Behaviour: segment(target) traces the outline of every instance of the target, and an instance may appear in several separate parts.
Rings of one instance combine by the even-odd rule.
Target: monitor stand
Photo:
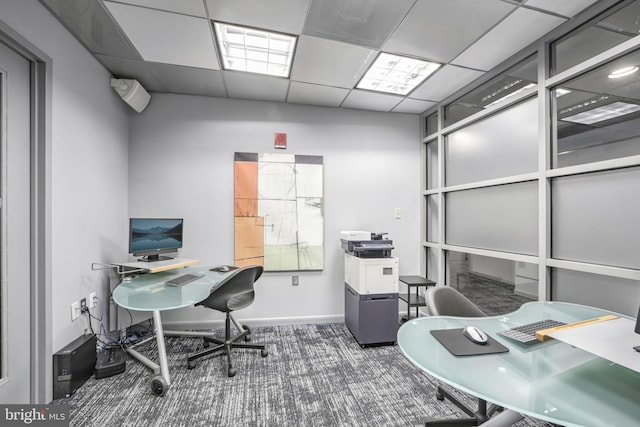
[[[143,262],[154,262],[166,260],[170,260],[174,259],[173,257],[157,255],[148,255],[141,258],[138,258],[138,261]]]

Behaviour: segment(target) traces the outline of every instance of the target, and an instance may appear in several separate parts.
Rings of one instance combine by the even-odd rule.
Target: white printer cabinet
[[[361,295],[366,294],[395,293],[399,293],[398,258],[393,257],[383,258],[361,258],[345,253],[345,282]]]

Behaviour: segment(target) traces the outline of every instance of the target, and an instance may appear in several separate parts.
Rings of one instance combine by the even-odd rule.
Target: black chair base
[[[250,341],[251,337],[251,332],[249,328],[243,325],[239,329],[242,331],[236,336],[231,338],[231,321],[233,320],[229,312],[227,312],[225,322],[225,341],[214,337],[204,336],[204,345],[205,349],[187,357],[187,366],[189,370],[195,368],[197,359],[222,351],[227,356],[227,373],[228,377],[234,377],[237,371],[232,365],[231,353],[233,348],[244,348],[261,350],[261,357],[269,356],[265,345],[261,344],[254,344],[246,342],[237,342],[241,340]],[[217,345],[209,348],[209,343],[213,343]]]
[[[424,426],[431,427],[469,426],[478,426],[485,422],[497,411],[502,411],[501,407],[494,405],[490,405],[488,406],[486,401],[478,398],[478,407],[476,411],[474,411],[468,407],[454,396],[447,390],[438,385],[436,392],[436,398],[439,400],[444,400],[445,398],[454,404],[466,414],[470,418],[466,418],[443,420],[431,420],[426,422]]]

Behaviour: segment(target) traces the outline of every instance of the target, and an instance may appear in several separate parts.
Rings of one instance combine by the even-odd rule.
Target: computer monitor
[[[636,333],[640,334],[640,309],[639,307],[638,315],[636,320],[635,331]]]
[[[137,257],[143,257],[139,261],[147,261],[151,262],[166,259],[171,259],[171,257],[161,257],[159,254],[175,252],[183,246],[183,218],[130,218],[129,241],[129,252]]]

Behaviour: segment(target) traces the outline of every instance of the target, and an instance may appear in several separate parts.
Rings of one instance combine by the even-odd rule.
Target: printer
[[[399,290],[398,269],[398,258],[392,257],[393,241],[386,238],[386,233],[375,233],[360,231],[342,231],[341,236],[341,246],[344,251],[345,311],[345,322],[354,337],[362,347],[377,344],[394,344],[396,340],[398,321],[398,294]]]
[[[394,249],[392,241],[384,238],[387,233],[373,233],[365,232],[343,231],[341,234],[341,246],[345,252],[359,258],[387,258],[391,256],[391,251]]]

